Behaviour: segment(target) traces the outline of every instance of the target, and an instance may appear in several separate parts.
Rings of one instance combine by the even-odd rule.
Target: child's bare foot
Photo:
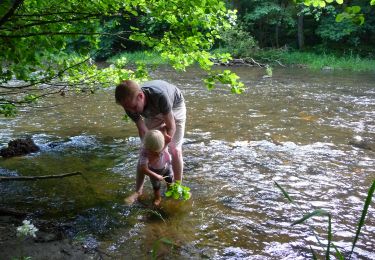
[[[153,204],[155,207],[159,207],[161,202],[161,195],[160,190],[154,190],[154,197]]]
[[[159,207],[162,199],[160,198],[162,197],[155,197],[153,201],[153,205],[156,207]]]
[[[127,205],[131,205],[137,200],[140,195],[138,192],[135,192],[129,196],[128,197],[124,199],[124,201]]]

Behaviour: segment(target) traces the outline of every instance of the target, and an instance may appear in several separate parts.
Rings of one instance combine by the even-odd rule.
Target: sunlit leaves
[[[229,70],[226,70],[222,71],[216,71],[210,72],[209,76],[204,80],[204,82],[206,86],[209,90],[213,89],[217,83],[220,83],[225,85],[229,85],[232,93],[237,94],[241,94],[245,89],[245,87],[243,83],[239,81],[239,76]]]
[[[110,66],[97,68],[90,57],[95,55],[100,46],[100,40],[117,37],[122,40],[139,42],[159,53],[165,61],[178,70],[183,70],[193,64],[197,64],[206,71],[210,71],[215,56],[210,53],[216,39],[220,38],[220,33],[236,23],[236,11],[227,10],[223,1],[219,0],[158,0],[154,1],[138,0],[130,0],[86,1],[70,0],[65,1],[53,0],[45,1],[25,0],[10,19],[0,25],[0,57],[3,62],[0,72],[0,81],[5,84],[13,78],[23,81],[25,89],[31,86],[37,88],[42,84],[57,85],[77,90],[89,88],[92,93],[96,88],[112,86],[121,80],[134,78],[143,79],[148,78],[147,67],[140,63],[136,64],[138,69],[132,70],[125,68],[128,64],[126,59],[118,59]],[[11,115],[13,107],[21,103],[30,104],[36,101],[40,95],[24,96],[20,87],[20,95],[6,96],[0,102],[2,114]],[[210,74],[212,81],[230,85],[233,93],[242,93],[243,85],[233,73],[222,72],[214,76]],[[124,28],[122,32],[114,32],[110,30],[119,27],[121,21],[126,24],[132,17],[149,22],[149,28],[135,25]],[[7,0],[7,5],[2,5],[0,11],[0,19],[11,6],[12,2]],[[222,59],[230,59],[224,54]]]
[[[17,110],[15,105],[10,103],[6,103],[4,104],[0,104],[0,114],[4,115],[6,117],[11,117],[16,115],[17,114]]]
[[[36,103],[38,101],[38,97],[37,96],[32,94],[29,94],[24,97],[24,101],[27,103]]]
[[[184,200],[187,200],[191,198],[190,188],[186,186],[183,186],[180,181],[175,181],[177,182],[172,183],[169,187],[165,194],[167,198],[168,197],[171,197],[176,200],[180,199]]]
[[[344,12],[341,13],[336,16],[336,22],[341,22],[346,19],[350,19],[355,23],[361,25],[363,25],[365,21],[365,17],[364,16],[361,12],[361,10],[360,6],[348,6],[347,8],[346,6]],[[312,6],[316,8],[321,8],[326,7],[326,4],[333,4],[334,2],[333,0],[303,0],[303,3],[307,6]],[[336,4],[341,5],[343,4],[343,0],[335,0]],[[372,0],[368,3],[371,5],[375,5],[375,0]],[[299,3],[302,1],[296,0],[295,1],[295,2]]]
[[[346,19],[351,19],[353,22],[358,24],[361,25],[363,24],[365,20],[364,16],[361,12],[361,7],[359,6],[353,6],[351,7],[347,7],[345,8],[343,13],[338,14],[336,17],[336,22],[341,22]]]

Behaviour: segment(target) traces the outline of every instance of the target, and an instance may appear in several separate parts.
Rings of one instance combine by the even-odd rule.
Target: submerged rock
[[[370,150],[375,150],[375,143],[371,142],[372,141],[368,139],[364,139],[360,136],[354,136],[349,142],[349,144],[359,148]]]
[[[7,158],[17,156],[24,155],[35,152],[39,151],[39,148],[29,136],[28,138],[22,139],[16,139],[9,142],[8,147],[0,149],[0,156]]]

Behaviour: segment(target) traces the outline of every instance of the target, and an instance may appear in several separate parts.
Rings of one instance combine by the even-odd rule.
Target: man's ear
[[[137,95],[137,98],[140,100],[144,101],[145,100],[145,96],[143,92],[139,92]]]

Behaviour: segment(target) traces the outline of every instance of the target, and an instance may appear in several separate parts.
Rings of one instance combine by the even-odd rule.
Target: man
[[[166,127],[165,142],[167,144],[172,157],[172,167],[174,174],[174,179],[178,181],[182,181],[183,169],[182,144],[184,135],[186,116],[186,109],[184,99],[180,90],[175,86],[165,81],[159,80],[155,80],[147,82],[140,87],[135,81],[129,80],[125,80],[116,87],[115,94],[116,103],[120,104],[124,108],[126,113],[136,124],[140,138],[142,139],[148,130]],[[137,169],[136,188],[136,192],[127,199],[127,203],[133,203],[143,191],[144,176],[139,169],[139,163]]]

